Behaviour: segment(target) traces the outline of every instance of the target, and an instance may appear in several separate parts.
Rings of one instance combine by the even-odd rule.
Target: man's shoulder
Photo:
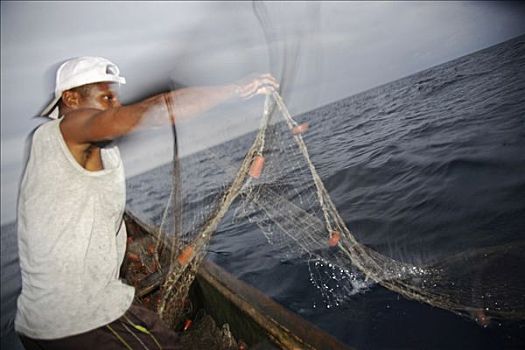
[[[34,135],[36,136],[37,134],[40,135],[46,133],[51,132],[51,130],[55,129],[60,122],[59,118],[56,120],[52,120],[46,121],[36,127],[34,131]]]
[[[46,121],[34,128],[29,137],[30,143],[33,147],[37,144],[46,143],[51,138],[56,138],[56,130],[58,130],[58,126],[59,120],[49,120],[51,121]]]

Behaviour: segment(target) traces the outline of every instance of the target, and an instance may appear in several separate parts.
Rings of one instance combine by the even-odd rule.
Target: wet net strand
[[[238,200],[236,215],[238,219],[246,219],[258,226],[271,243],[281,250],[317,263],[312,275],[323,276],[322,269],[327,266],[338,269],[351,286],[339,280],[334,284],[346,293],[355,289],[356,278],[371,281],[408,298],[473,318],[481,312],[488,317],[515,319],[524,319],[523,286],[511,286],[504,291],[495,284],[496,279],[477,284],[481,287],[473,292],[464,281],[469,277],[450,268],[457,265],[441,263],[428,266],[421,266],[396,260],[360,243],[341,217],[313,163],[302,135],[308,128],[293,119],[280,95],[275,92],[266,97],[260,126],[253,142],[240,164],[233,177],[209,212],[200,214],[190,234],[191,240],[184,243],[177,234],[164,238],[172,241],[171,258],[167,276],[162,286],[158,312],[164,320],[172,324],[183,314],[183,303],[213,234],[234,201]],[[228,170],[234,168],[218,154],[212,158]],[[320,281],[320,287],[333,289],[328,282]],[[170,216],[164,215],[163,222]]]

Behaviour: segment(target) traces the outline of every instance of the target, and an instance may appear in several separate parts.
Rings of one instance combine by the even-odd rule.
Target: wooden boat
[[[346,350],[350,348],[309,322],[280,305],[256,289],[238,279],[217,265],[210,261],[205,260],[201,265],[190,290],[190,299],[194,310],[202,309],[215,320],[217,325],[228,324],[231,332],[236,339],[242,339],[246,344],[248,349],[302,349],[307,350],[320,349]],[[147,299],[157,291],[163,276],[154,268],[148,267],[147,258],[139,257],[137,253],[130,252],[131,248],[145,252],[142,256],[147,256],[152,249],[153,228],[143,223],[127,211],[125,218],[128,231],[128,254],[123,266],[122,276],[136,287],[138,295],[148,306]]]

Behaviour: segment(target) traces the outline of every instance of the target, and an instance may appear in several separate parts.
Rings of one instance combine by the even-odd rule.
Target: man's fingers
[[[279,85],[276,79],[270,74],[264,74],[260,76],[259,79],[263,84],[268,84],[272,85],[276,88],[278,88]]]
[[[267,95],[272,94],[275,90],[276,89],[270,86],[264,86],[257,90],[256,94],[262,94]]]
[[[276,79],[270,74],[262,74],[250,82],[240,87],[239,96],[245,99],[249,99],[255,95],[264,94],[270,94],[274,91],[280,87]]]
[[[247,90],[246,90],[241,93],[241,97],[246,98],[250,98],[254,96],[254,95],[265,94],[270,94],[277,90],[276,89],[273,85],[255,85],[251,88]]]

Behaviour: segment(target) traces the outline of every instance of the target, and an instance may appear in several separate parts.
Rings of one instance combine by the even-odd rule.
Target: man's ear
[[[79,92],[75,91],[67,90],[69,91],[64,91],[62,95],[62,100],[64,104],[65,105],[70,108],[77,108],[80,104],[80,99],[81,97]]]

